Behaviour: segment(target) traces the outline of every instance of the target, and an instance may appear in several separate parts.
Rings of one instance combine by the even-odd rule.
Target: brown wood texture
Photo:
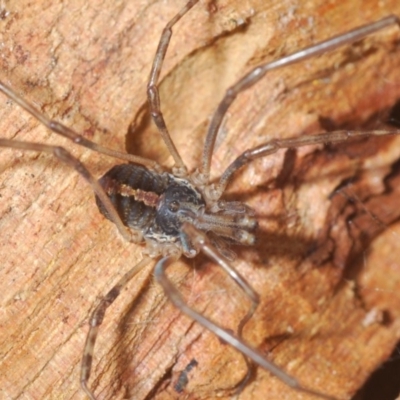
[[[238,249],[237,267],[262,297],[261,305],[245,330],[246,339],[306,386],[349,400],[367,378],[389,355],[400,337],[400,284],[398,204],[400,137],[383,137],[340,146],[303,148],[295,152],[282,152],[251,164],[234,178],[227,198],[246,201],[259,215],[258,243],[254,248]],[[88,317],[101,295],[105,294],[125,271],[140,259],[141,247],[123,242],[113,226],[96,209],[90,187],[76,173],[47,155],[0,149],[0,293],[0,397],[4,399],[85,399],[79,385],[79,370]],[[38,1],[16,0],[2,3],[0,26],[1,41],[0,78],[47,114],[102,145],[154,158],[170,166],[171,161],[147,113],[145,86],[161,29],[186,1],[44,0]],[[399,0],[300,1],[220,0],[200,2],[176,27],[161,78],[162,109],[176,145],[191,170],[199,163],[207,123],[226,88],[252,67],[360,25],[400,11]],[[386,111],[400,96],[400,32],[395,27],[314,60],[272,73],[236,99],[224,122],[213,164],[214,177],[240,152],[275,137],[288,137],[346,127],[361,129],[382,122]],[[182,315],[170,305],[148,271],[143,271],[109,310],[100,331],[90,383],[99,399],[201,399],[228,398],[247,370],[242,356]],[[176,264],[169,273],[192,305],[231,329],[235,329],[249,302],[219,269],[202,257]],[[116,161],[91,153],[49,133],[23,110],[0,96],[0,130],[3,137],[64,145],[83,161],[95,176],[100,176]],[[259,369],[255,380],[240,394],[239,399],[308,399]],[[176,386],[182,373],[193,358],[196,362],[178,393]]]

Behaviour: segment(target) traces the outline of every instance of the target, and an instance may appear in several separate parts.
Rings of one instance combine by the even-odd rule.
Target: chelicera
[[[182,311],[243,354],[249,366],[249,373],[245,380],[251,375],[251,365],[256,364],[269,371],[295,390],[326,399],[335,399],[333,396],[305,387],[270,361],[260,352],[247,343],[242,337],[243,328],[255,312],[258,304],[258,295],[247,281],[230,264],[231,244],[252,245],[255,241],[254,232],[257,226],[256,214],[242,202],[223,200],[225,190],[236,171],[255,159],[269,155],[279,150],[311,145],[346,141],[352,137],[387,135],[388,131],[338,131],[331,133],[271,141],[252,149],[246,150],[227,167],[216,183],[210,181],[210,168],[216,137],[224,117],[231,104],[240,93],[258,82],[269,71],[296,63],[340,46],[357,41],[368,35],[392,25],[400,25],[398,18],[391,16],[316,44],[272,62],[256,67],[228,89],[212,118],[206,137],[203,151],[201,167],[189,173],[170,136],[162,112],[158,89],[158,82],[163,62],[172,33],[172,28],[199,0],[190,0],[164,28],[154,60],[147,89],[151,115],[175,163],[171,171],[167,171],[152,160],[103,148],[57,122],[48,119],[6,85],[0,82],[0,90],[52,131],[94,151],[130,162],[114,167],[98,180],[93,177],[82,163],[61,147],[28,142],[0,139],[0,146],[19,149],[50,153],[73,168],[87,180],[96,194],[96,202],[101,213],[114,223],[123,237],[133,243],[146,243],[143,259],[123,276],[120,280],[99,303],[90,318],[90,326],[83,353],[81,373],[81,386],[91,400],[97,399],[89,384],[95,345],[99,330],[107,309],[114,301],[128,282],[146,265],[156,260],[155,271],[156,280],[163,288],[168,298]],[[180,256],[195,257],[200,251],[222,267],[251,300],[252,305],[241,321],[235,333],[221,327],[188,306],[166,274],[166,268]]]

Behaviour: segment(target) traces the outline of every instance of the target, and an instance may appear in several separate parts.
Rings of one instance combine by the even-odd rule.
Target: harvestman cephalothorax
[[[163,288],[167,296],[181,311],[232,346],[245,356],[249,366],[255,364],[269,371],[295,390],[326,399],[335,399],[335,397],[304,386],[269,360],[242,337],[243,328],[255,312],[259,301],[258,295],[223,255],[230,254],[228,247],[232,244],[253,245],[255,240],[254,232],[257,226],[256,216],[250,208],[241,202],[223,200],[223,194],[235,172],[253,160],[266,156],[280,150],[310,145],[341,142],[357,137],[388,135],[396,132],[380,131],[338,131],[326,134],[312,135],[280,140],[276,139],[244,152],[229,165],[216,182],[210,182],[210,168],[216,137],[224,117],[231,104],[240,93],[255,84],[266,75],[268,71],[291,65],[361,39],[387,27],[400,24],[397,17],[391,16],[331,38],[276,60],[255,68],[227,90],[212,118],[206,135],[201,164],[195,171],[188,171],[170,136],[162,114],[158,88],[158,82],[173,27],[199,0],[193,0],[188,2],[164,28],[151,70],[147,90],[151,115],[175,163],[173,169],[168,172],[153,160],[108,149],[94,143],[61,124],[50,120],[3,83],[0,83],[0,90],[53,132],[69,139],[75,143],[101,153],[130,163],[115,166],[99,180],[95,179],[83,164],[62,147],[36,143],[0,139],[0,146],[5,147],[51,154],[74,169],[89,183],[96,195],[96,201],[101,213],[113,222],[125,240],[136,243],[145,243],[144,258],[121,278],[119,282],[103,297],[90,318],[90,326],[82,358],[81,385],[90,399],[97,399],[89,384],[96,339],[106,311],[129,281],[145,266],[155,260],[155,278]],[[237,327],[237,333],[232,333],[188,307],[165,272],[168,266],[181,256],[195,257],[200,251],[225,270],[251,301],[252,305]]]

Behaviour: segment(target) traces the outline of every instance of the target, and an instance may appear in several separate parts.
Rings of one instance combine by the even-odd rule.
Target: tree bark
[[[244,338],[307,387],[344,399],[350,399],[368,377],[390,354],[400,337],[400,272],[397,236],[400,229],[398,204],[400,137],[388,136],[334,146],[313,146],[279,153],[252,163],[235,176],[225,198],[244,201],[255,209],[259,220],[258,241],[254,248],[237,249],[235,265],[261,296],[261,305],[245,329]],[[90,312],[121,275],[141,259],[142,247],[124,242],[113,225],[102,217],[94,205],[92,189],[73,171],[47,155],[1,149],[0,258],[1,313],[0,318],[0,397],[8,399],[85,399],[79,384],[80,363]],[[169,167],[173,164],[147,112],[146,83],[162,28],[186,1],[173,1],[21,0],[9,3],[1,11],[1,79],[46,114],[101,145],[153,158]],[[400,15],[399,0],[308,1],[222,0],[199,2],[175,28],[160,82],[162,109],[172,137],[190,170],[198,166],[208,121],[227,88],[255,66],[392,13]],[[214,178],[241,152],[273,138],[284,138],[342,128],[375,129],[382,125],[392,104],[400,97],[400,28],[393,27],[329,54],[271,73],[236,99],[224,120],[213,161]],[[201,399],[228,398],[247,370],[243,357],[177,311],[166,299],[147,268],[130,284],[106,315],[95,350],[94,365],[90,383],[98,399]],[[248,301],[217,267],[201,256],[193,260],[182,259],[169,273],[191,305],[233,331],[249,306]],[[118,161],[78,147],[50,133],[25,112],[2,96],[0,100],[0,126],[3,137],[61,145],[71,150],[98,178]],[[307,399],[259,368],[254,381],[239,395],[239,399]]]

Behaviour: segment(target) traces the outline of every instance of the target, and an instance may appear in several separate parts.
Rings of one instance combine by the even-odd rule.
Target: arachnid
[[[134,254],[131,246],[120,244],[121,247],[115,247],[115,243],[109,243],[109,241],[101,242],[100,248],[98,242],[109,228],[109,226],[104,227],[100,226],[100,221],[104,226],[104,222],[98,217],[99,225],[93,226],[92,217],[96,220],[96,210],[88,211],[87,204],[85,205],[85,218],[73,218],[74,207],[75,209],[77,207],[77,203],[66,203],[64,200],[64,203],[57,203],[51,207],[48,211],[58,216],[62,215],[61,221],[58,217],[51,225],[51,229],[47,232],[47,239],[43,242],[37,242],[34,244],[38,247],[42,247],[40,252],[37,254],[31,254],[30,250],[22,260],[18,260],[19,264],[12,264],[14,267],[14,274],[11,280],[19,282],[25,279],[27,280],[22,290],[13,292],[13,296],[9,296],[5,298],[8,312],[11,312],[8,310],[18,310],[19,312],[23,312],[24,308],[34,300],[36,293],[39,293],[40,298],[46,299],[45,303],[41,302],[36,303],[36,307],[34,308],[38,313],[38,315],[34,313],[32,315],[28,314],[29,318],[25,317],[25,325],[13,325],[15,326],[24,328],[28,320],[31,326],[37,327],[30,336],[24,335],[18,335],[18,330],[13,331],[10,336],[13,340],[8,339],[16,347],[18,347],[22,340],[26,338],[27,346],[22,348],[26,350],[25,359],[29,360],[28,354],[34,355],[36,359],[33,365],[37,365],[37,362],[44,362],[44,365],[49,365],[48,374],[44,374],[48,376],[48,378],[54,380],[54,386],[56,386],[62,390],[63,386],[62,382],[66,385],[76,381],[73,380],[74,371],[70,370],[66,371],[65,363],[62,361],[62,371],[58,368],[54,368],[53,362],[57,364],[58,360],[57,357],[51,358],[45,357],[41,347],[47,343],[55,340],[57,344],[57,336],[53,338],[53,334],[56,335],[61,333],[61,342],[66,344],[66,354],[76,347],[80,348],[77,340],[68,336],[72,331],[66,328],[71,324],[76,324],[76,321],[71,320],[71,315],[82,314],[82,307],[85,307],[85,302],[88,302],[87,307],[95,302],[96,295],[105,293],[112,285],[112,282],[115,282],[117,274],[111,270],[118,267],[114,264],[115,260],[121,259],[123,256],[123,262],[118,266],[122,268],[125,264],[135,260]],[[156,325],[161,314],[154,315],[146,320],[145,318],[146,331],[140,330],[140,326],[143,325],[143,319],[141,320],[136,318],[136,314],[132,314],[133,319],[120,322],[117,320],[107,322],[107,317],[104,325],[102,326],[102,330],[105,331],[112,330],[116,336],[116,343],[118,343],[107,350],[102,350],[102,347],[106,345],[107,340],[103,338],[103,345],[99,344],[97,348],[98,353],[98,357],[104,361],[104,365],[103,369],[109,370],[110,368],[113,372],[114,380],[111,386],[117,391],[120,384],[123,388],[131,378],[133,382],[140,374],[140,369],[135,368],[135,362],[137,364],[137,360],[135,360],[135,354],[139,353],[136,346],[129,351],[129,346],[130,340],[127,335],[132,335],[125,333],[129,330],[134,330],[139,327],[137,331],[137,338],[138,342],[148,340],[152,331],[154,335],[160,335],[160,330],[156,330]],[[74,71],[73,78],[90,76],[94,77],[92,81],[87,83],[88,87],[94,92],[89,92],[88,97],[93,101],[96,97],[95,93],[102,93],[105,97],[102,102],[106,112],[103,113],[103,118],[96,119],[97,123],[102,127],[106,126],[105,136],[110,138],[111,142],[114,144],[116,139],[110,134],[119,130],[117,129],[110,129],[108,134],[107,132],[109,123],[111,125],[122,115],[118,115],[108,109],[111,103],[107,101],[109,96],[113,99],[114,95],[106,95],[104,91],[95,92],[96,84],[99,80],[100,72],[103,72],[105,61],[112,63],[113,59],[112,55],[117,58],[115,50],[115,48],[108,43],[101,48],[104,52],[103,57],[100,57],[95,65],[90,64],[91,61],[90,52],[84,60],[83,65],[81,61],[79,68],[78,66],[72,66],[72,71]],[[206,308],[206,304],[209,308],[213,304],[213,300],[218,294],[216,291],[215,287],[209,286],[209,282],[202,276],[193,275],[193,273],[189,273],[186,279],[189,279],[188,289],[189,293],[195,293],[197,304],[201,307]],[[60,168],[58,163],[55,162],[50,165],[53,170],[51,175],[53,182],[57,182],[57,176],[63,176],[59,185],[55,184],[55,186],[50,189],[51,193],[57,190],[62,192],[67,191],[67,193],[71,193],[76,185],[80,185],[75,190],[75,192],[82,192],[85,186],[78,183],[77,177],[72,178],[73,180],[71,185],[65,180],[70,178],[69,177],[65,178],[65,167]],[[68,124],[68,118],[77,118],[77,128],[74,126],[78,131],[80,123],[83,129],[88,136],[95,135],[95,137],[99,135],[87,120],[91,122],[92,112],[80,114],[75,109],[69,110],[67,105],[66,108],[61,109],[56,115],[64,115],[66,120],[62,121]],[[234,22],[231,14],[221,25],[221,32],[228,32],[231,30],[234,32],[237,27],[230,25],[236,21],[237,25],[244,21],[245,22],[244,27],[248,26],[247,32],[243,32],[251,35],[252,33],[249,27],[255,26],[257,19],[256,17],[257,13],[255,8],[254,10],[244,10],[242,21],[238,16]],[[67,87],[59,86],[59,90],[63,92],[61,97],[68,98],[68,94],[74,93],[74,88],[73,79],[70,87],[62,78],[61,71],[65,62],[61,58],[54,58],[53,68],[50,68],[50,73],[48,70],[49,81],[55,80],[67,85]],[[189,357],[190,351],[189,346],[194,352],[193,346],[190,346],[186,343],[179,342],[182,347],[180,348],[178,344],[173,345],[178,354],[182,356],[179,362],[172,361],[170,368],[172,378],[174,377],[175,371],[182,371],[189,362],[189,358],[186,362],[186,357]],[[278,336],[276,342],[268,343],[267,342],[265,351],[277,347],[284,347],[281,343],[280,337],[291,334],[290,329],[291,324],[289,319],[285,321],[281,319],[275,330],[272,331],[270,336]],[[65,308],[58,309],[58,321],[61,320],[62,328],[57,325],[59,329],[47,329],[47,323],[53,322],[53,317],[49,318],[43,310],[49,300],[46,296],[46,294],[55,300],[51,301],[53,308],[50,310],[54,311],[54,303],[58,302]],[[303,241],[300,239],[307,238],[307,233],[300,235],[289,235],[285,232],[281,232],[280,237],[281,240],[286,239],[287,244],[293,243],[297,246],[302,245],[306,246],[298,253],[303,254],[307,250],[313,247],[314,242],[305,240]],[[32,180],[37,180],[40,185],[40,180],[44,179],[40,173],[40,169],[39,168],[39,173],[32,169],[34,164],[38,165],[38,167],[43,169],[43,157],[31,156],[35,159],[30,164],[30,175],[28,175],[28,180],[32,185]],[[90,166],[94,165],[95,167],[90,169],[98,176],[102,175],[100,171],[104,172],[109,164],[106,166],[101,164],[105,158],[92,155],[89,161]],[[155,364],[148,363],[144,368],[145,375],[148,381],[157,381],[157,374],[161,377],[161,370],[157,370],[157,361]],[[152,298],[148,291],[146,293],[143,300],[143,304],[145,315],[153,315],[149,312],[157,311],[159,306],[157,302],[155,303],[150,301]],[[16,249],[18,244],[18,248],[23,250],[25,236],[20,234],[18,238],[19,240],[17,243],[14,236],[13,238],[10,232],[7,237],[11,237],[10,243],[7,247],[7,254],[11,253],[11,249]],[[295,226],[295,232],[296,234],[299,227],[304,227],[298,221],[296,214],[299,215],[303,215],[297,210],[295,210],[294,215],[289,213],[283,218],[289,227],[291,224]],[[28,225],[20,232],[31,232],[33,228],[31,227],[36,227],[37,221],[43,213],[43,209],[38,209],[37,212],[35,223],[31,222],[29,226],[29,219],[23,220],[20,224],[16,224],[20,229],[24,228],[24,223]],[[51,260],[54,255],[60,257],[65,253],[67,264],[66,271],[70,272],[66,275],[60,267],[55,268],[54,263],[49,261],[48,256]],[[83,275],[85,279],[77,279],[74,271],[79,270],[81,260],[90,260],[88,263],[92,265],[92,270],[89,265],[89,270]],[[269,126],[264,121],[264,117],[260,119],[257,110],[250,126],[247,136],[245,134],[246,140],[250,135],[250,131],[253,135],[253,131],[251,128],[257,127],[256,120],[265,130]],[[283,87],[279,85],[279,80],[275,82],[275,100],[273,94],[271,101],[280,99],[279,94],[285,92],[286,85],[290,91],[290,86],[286,81]],[[254,190],[250,191],[250,196],[254,196],[255,200],[252,201],[256,203],[261,202],[254,193],[263,192],[263,185],[253,181],[252,186]],[[264,256],[270,257],[267,263],[264,259],[262,263],[265,268],[269,266],[271,271],[273,263],[274,269],[276,266],[275,262],[277,258],[278,254],[265,254],[261,252]],[[290,23],[295,23],[296,19],[296,15],[294,16],[287,12],[287,14],[282,14],[280,21],[286,26],[284,27],[290,26]],[[30,60],[29,55],[24,53],[23,49],[17,48],[17,65],[24,65],[24,59]],[[189,322],[179,317],[179,313],[173,311],[174,321],[184,321],[174,324],[173,329],[185,329],[181,324],[186,324]],[[99,268],[102,261],[102,255],[100,255],[99,249],[106,250],[105,253],[111,255],[108,262],[104,268]],[[85,233],[83,237],[87,235],[90,237],[87,243],[84,238],[77,240],[76,232],[85,228],[85,225],[93,228],[91,229],[84,230]],[[248,264],[255,264],[259,261],[248,255],[246,259],[246,252],[242,255],[242,259],[246,261],[243,268],[248,268]],[[236,368],[239,376],[245,370],[242,359],[232,354],[231,359],[238,363],[242,363],[241,367]],[[10,181],[6,177],[4,186],[10,187],[10,186],[14,188],[14,197],[16,189],[23,199],[26,198],[25,192],[21,193],[21,185],[17,189],[13,187]],[[271,302],[268,302],[266,306],[270,307],[270,309],[265,311],[265,315],[269,315],[271,318],[276,316],[278,308],[275,310],[271,306]],[[387,88],[392,88],[397,86],[389,78],[386,73],[381,82],[381,86],[386,80]],[[38,194],[32,198],[37,198],[39,203],[35,203],[30,200],[31,204],[40,204],[40,197],[47,196],[47,193],[41,194],[43,190],[43,186],[39,185],[38,188]],[[232,287],[232,294],[228,291],[230,297],[227,297],[232,300],[232,306],[237,307],[241,305],[234,302],[237,297],[236,290]],[[354,64],[357,56],[344,58],[347,62],[346,65],[356,65],[358,69],[360,64]],[[162,336],[162,341],[169,349],[170,347],[168,340],[175,335],[171,335],[169,331],[167,337]],[[128,42],[128,39],[132,39],[135,35],[136,32],[132,31],[130,36],[124,32],[124,35],[120,34],[124,41]],[[80,198],[79,202],[86,203],[91,202],[91,195],[88,190],[87,198],[83,197]],[[195,370],[194,379],[198,379],[198,376],[202,375],[205,371],[201,367]],[[71,36],[76,38],[67,44],[72,48],[77,45],[77,38],[80,37],[76,34]],[[201,289],[200,294],[195,292],[196,286],[200,283],[205,285],[202,289],[204,293],[201,297]],[[25,375],[29,375],[30,371],[29,372],[24,369],[28,365],[23,363],[18,363],[22,374],[25,371]],[[204,346],[199,346],[199,348],[203,348],[203,350],[197,353],[196,358],[197,359],[208,354],[204,350]],[[57,235],[62,231],[68,234],[60,241],[56,241]],[[193,21],[199,21],[199,18],[205,18],[205,16],[198,13],[197,15],[197,19],[192,20],[192,25],[195,30],[196,25]],[[304,308],[300,310],[297,308],[296,312],[302,315],[308,315],[308,310]],[[363,52],[361,48],[361,54],[373,54],[378,46],[372,46],[373,51],[367,52],[368,48]],[[70,289],[74,296],[68,297],[69,301],[66,301],[63,293],[68,292]],[[13,109],[15,113],[13,120],[17,120],[16,116],[20,117],[21,113],[15,106]],[[201,330],[197,328],[194,332],[193,336],[194,343],[198,343],[194,339],[200,334]],[[232,142],[228,142],[228,148],[235,152],[234,143],[239,143],[234,141]],[[273,162],[271,159],[268,163],[260,163],[264,172],[269,164]],[[164,82],[167,87],[169,82],[172,86],[174,76],[172,75],[169,81],[167,78]],[[42,100],[43,102],[43,111],[46,111],[47,100],[45,96]],[[223,389],[224,385],[215,384],[215,391]],[[278,128],[273,129],[275,132],[277,129],[284,130],[284,121],[282,121]],[[257,100],[261,103],[260,98],[261,94],[256,91],[254,95]],[[197,85],[201,85],[199,77],[201,75],[197,75],[194,81]],[[119,81],[125,81],[125,77],[123,73],[117,77]],[[295,346],[298,348],[293,351],[292,356],[298,355],[300,346]],[[264,235],[264,238],[268,238],[273,244],[278,243],[272,241],[272,235]],[[45,267],[37,267],[38,261],[43,260]],[[269,184],[269,179],[261,174],[264,183]],[[336,175],[335,180],[336,178],[340,184],[343,178],[337,176],[337,171],[334,171]],[[21,206],[20,210],[17,209],[17,215],[19,210],[23,214],[27,207]],[[86,281],[91,282],[90,290],[85,288]],[[221,282],[218,281],[218,272],[214,272],[217,276],[217,287],[221,287]],[[273,290],[268,292],[269,299],[271,299],[274,295]],[[205,340],[207,334],[202,333],[199,340]],[[358,24],[353,21],[349,27],[354,27],[362,23]],[[91,101],[89,106],[89,110],[92,111],[92,107],[94,107],[94,103]],[[19,131],[22,127],[17,125],[13,132]],[[23,116],[21,122],[23,128],[26,121]],[[19,318],[16,312],[12,312],[13,318]],[[246,270],[250,275],[254,274],[253,270],[247,269]],[[204,128],[199,125],[198,131],[204,132]],[[380,69],[377,77],[382,77],[383,73]],[[312,364],[312,360],[308,360],[309,364],[316,368],[316,364]],[[124,112],[127,116],[131,110],[124,109]],[[282,274],[288,273],[288,269],[283,269],[281,273]],[[174,41],[178,41],[179,30],[174,39]],[[280,390],[286,390],[282,388],[283,384],[277,384]],[[26,273],[27,265],[31,264],[32,268],[27,271]],[[235,38],[237,36],[233,33],[227,37]],[[7,216],[10,212],[10,210],[9,208],[4,211]],[[205,51],[199,51],[198,56],[205,54]],[[75,362],[73,359],[72,365],[80,358],[77,354]],[[51,32],[60,34],[62,29]],[[323,82],[324,75],[317,81],[318,82]],[[193,94],[193,86],[189,86],[191,94]],[[40,142],[48,142],[41,139],[46,136],[40,136]],[[178,268],[178,276],[184,272]],[[136,303],[133,312],[138,310],[138,306]],[[299,327],[294,325],[294,331],[297,332]],[[314,343],[315,346],[313,351],[317,351],[318,345]],[[7,362],[11,362],[12,358],[8,355]],[[105,389],[104,396],[107,396],[107,390],[114,390],[112,389]],[[32,346],[32,342],[37,343],[39,347]],[[23,385],[27,391],[29,390],[29,385]],[[281,215],[277,214],[277,220],[282,219]],[[271,244],[268,250],[273,250],[274,246]],[[100,387],[103,383],[103,379],[99,379]],[[91,26],[92,30],[97,26],[93,23]],[[231,119],[237,110],[233,109]],[[270,386],[269,390],[270,394],[273,391],[272,386]],[[82,159],[86,162],[85,158],[87,157],[86,152]],[[76,252],[76,250],[80,250],[82,247],[84,252]],[[247,276],[248,280],[252,281],[252,276]],[[232,376],[232,380],[238,380],[236,376]],[[186,98],[184,98],[184,105],[188,103]],[[84,286],[79,285],[82,280],[84,281]],[[37,89],[40,93],[41,88],[39,84]],[[182,134],[183,140],[186,141],[186,136]],[[270,180],[274,177],[273,173],[270,174]],[[284,251],[281,251],[279,255],[284,256]],[[255,169],[250,169],[251,173],[255,173]],[[43,284],[49,281],[49,287]],[[86,319],[87,310],[82,319]],[[148,135],[144,135],[144,140],[147,140]],[[190,376],[191,384],[193,381],[193,376]],[[229,123],[226,126],[230,133]],[[299,279],[296,279],[295,282],[303,282]],[[70,108],[74,104],[76,103],[70,102]],[[31,386],[31,390],[35,390],[35,386]],[[298,46],[294,46],[293,50],[298,49]],[[231,387],[230,384],[226,384],[228,389]],[[221,41],[223,41],[224,35],[221,35]],[[150,151],[154,151],[154,146],[150,146],[152,147]],[[22,163],[19,163],[17,170],[19,169]],[[106,351],[103,357],[101,351]],[[203,296],[204,303],[201,303],[202,299],[200,298]],[[40,333],[45,336],[37,337]],[[262,52],[255,55],[262,56]],[[271,199],[269,204],[273,203],[273,198]],[[259,246],[256,250],[263,250]],[[39,386],[44,390],[43,386],[38,383]],[[389,93],[388,97],[393,96],[393,94]],[[176,279],[181,280],[184,276],[180,275],[181,278]],[[321,283],[320,290],[322,291],[323,287]],[[189,40],[196,41],[194,37]],[[80,117],[75,117],[76,114],[81,115]],[[314,271],[311,275],[319,273]],[[245,308],[243,308],[241,313],[245,312]],[[29,78],[34,81],[34,76]],[[145,154],[147,149],[142,149]],[[321,182],[318,182],[319,187],[321,187]],[[299,17],[300,22],[305,21],[300,18]],[[58,54],[53,48],[54,54]],[[240,151],[242,145],[240,145],[238,150]],[[11,276],[7,272],[6,277]],[[159,295],[155,298],[156,300],[161,296]],[[229,309],[225,308],[226,312],[229,312]],[[231,328],[235,328],[235,322]],[[187,335],[189,341],[191,335]],[[56,371],[61,375],[56,375],[55,371]],[[89,212],[93,213],[90,215],[86,215]],[[223,306],[229,307],[228,303]],[[84,28],[81,27],[82,31],[85,32]],[[90,70],[93,75],[88,74]],[[114,74],[109,71],[110,76]],[[34,124],[30,119],[28,122]],[[67,175],[74,175],[71,173],[67,173]],[[285,212],[289,212],[288,211],[285,206]],[[38,310],[41,305],[42,307],[39,312]],[[118,36],[118,29],[115,35]],[[261,132],[254,135],[261,135]],[[29,186],[22,186],[24,189]],[[242,35],[240,31],[237,35]],[[30,245],[30,249],[35,248]],[[190,277],[192,277],[193,281],[190,281]],[[136,296],[133,292],[131,296]],[[162,304],[166,300],[161,300]],[[268,325],[270,325],[270,320],[268,320]],[[6,390],[10,390],[8,385]],[[217,343],[214,339],[213,344]],[[378,43],[381,45],[381,39]],[[34,98],[34,92],[31,97]],[[204,273],[200,272],[198,273],[202,275]],[[129,295],[125,295],[125,297],[130,297]],[[284,17],[289,18],[289,20],[285,19]],[[5,205],[10,203],[4,202]],[[44,208],[42,207],[35,206],[38,208]],[[132,370],[129,369],[131,364]],[[218,15],[217,11],[214,15]],[[108,14],[100,14],[104,16]],[[245,20],[249,17],[249,21]],[[206,45],[204,49],[208,49]],[[174,54],[174,50],[172,50],[172,54]],[[188,60],[190,61],[190,57],[188,56]],[[182,68],[186,66],[184,63]],[[272,90],[270,86],[268,90]],[[292,97],[296,97],[294,93]],[[174,131],[171,127],[170,131]],[[216,161],[218,164],[218,156]],[[39,175],[40,179],[36,179]],[[311,230],[311,226],[307,227]],[[111,264],[110,260],[114,260]],[[210,276],[214,273],[210,272]],[[118,305],[114,306],[118,309]],[[128,313],[128,317],[132,315]],[[226,349],[224,353],[228,353]],[[202,366],[200,362],[198,366]],[[140,384],[136,386],[140,388]],[[188,390],[190,390],[190,386],[188,386]],[[315,86],[312,90],[315,91]],[[384,100],[389,102],[389,99]],[[288,115],[287,110],[285,115]],[[324,115],[321,110],[321,115]],[[313,178],[311,183],[314,183]],[[34,259],[29,258],[34,256]],[[290,272],[293,273],[293,272],[290,268]],[[238,315],[238,320],[241,318]],[[256,389],[261,391],[261,388]],[[71,55],[67,57],[70,59]],[[363,89],[368,90],[368,88],[364,88]],[[14,212],[16,207],[14,205]],[[88,222],[85,221],[87,217]],[[218,5],[222,8],[221,4]],[[10,317],[6,320],[9,321]],[[293,84],[296,88],[296,84]],[[340,165],[343,167],[343,163]],[[247,197],[249,194],[247,191]],[[278,239],[279,237],[279,231],[278,233]],[[22,250],[21,250],[21,254],[23,254]],[[115,274],[113,275],[107,275],[109,274]],[[58,291],[60,287],[62,289]],[[161,332],[165,332],[162,329]],[[102,340],[100,335],[100,341]],[[104,393],[101,390],[100,393]],[[176,11],[175,9],[172,14]],[[338,53],[341,54],[340,50]],[[262,87],[260,90],[263,91]],[[92,129],[87,128],[88,126]],[[256,170],[259,172],[260,169]],[[259,173],[256,175],[260,176]],[[122,96],[122,91],[120,95]],[[242,105],[246,103],[245,101]],[[305,303],[300,303],[304,305]],[[42,376],[43,374],[38,374]],[[330,35],[325,36],[329,37]]]

